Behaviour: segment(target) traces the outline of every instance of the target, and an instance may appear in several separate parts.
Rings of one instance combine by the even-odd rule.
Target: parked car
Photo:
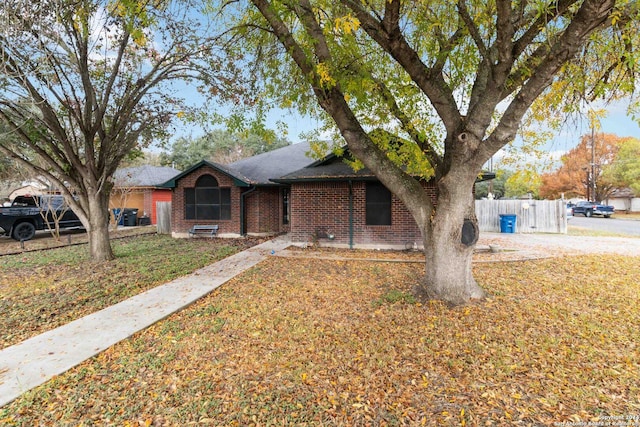
[[[82,224],[76,215],[67,205],[62,195],[49,195],[33,196],[27,195],[25,196],[19,196],[14,199],[10,207],[4,207],[0,208],[0,227],[4,230],[6,234],[17,240],[29,240],[34,237],[36,230],[44,230],[55,227],[56,220],[61,228],[82,227]]]
[[[603,216],[607,218],[614,214],[615,210],[613,206],[603,205],[595,202],[585,201],[580,201],[573,206],[573,215],[581,214],[586,217],[590,217],[595,215],[599,216]]]
[[[573,217],[573,208],[574,204],[570,202],[566,204],[566,213],[567,219],[569,219]]]

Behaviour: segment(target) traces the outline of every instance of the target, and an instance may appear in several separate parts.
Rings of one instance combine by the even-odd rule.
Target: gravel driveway
[[[543,252],[546,256],[576,254],[599,253],[612,253],[624,255],[640,256],[640,238],[580,236],[573,236],[557,234],[490,233],[482,232],[478,245],[497,245],[504,249],[513,249],[523,251]]]

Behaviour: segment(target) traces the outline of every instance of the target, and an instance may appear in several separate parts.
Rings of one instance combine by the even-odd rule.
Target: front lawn
[[[640,408],[640,257],[582,256],[523,262],[476,264],[475,275],[493,297],[484,303],[450,310],[439,303],[420,305],[409,295],[424,266],[416,263],[385,263],[357,260],[293,259],[272,257],[186,309],[137,334],[0,409],[0,423],[11,425],[145,425],[168,426],[198,425],[359,426],[430,425],[460,426],[505,425],[583,425],[621,420],[637,425]]]
[[[86,244],[3,256],[0,261],[0,349],[15,344],[33,336],[114,304],[146,290],[196,270],[257,243],[250,239],[175,239],[165,235],[148,234],[141,236],[133,236],[111,241],[117,259],[112,262],[97,264],[89,262]]]

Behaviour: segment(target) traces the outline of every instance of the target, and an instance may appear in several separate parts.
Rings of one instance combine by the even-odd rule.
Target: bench
[[[190,236],[194,236],[200,234],[205,234],[211,237],[216,237],[219,227],[218,225],[193,225],[188,232]]]

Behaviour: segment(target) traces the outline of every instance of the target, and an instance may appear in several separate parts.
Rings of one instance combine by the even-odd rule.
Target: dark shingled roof
[[[220,171],[233,178],[235,185],[246,187],[253,185],[273,185],[304,181],[349,180],[377,180],[374,174],[366,168],[355,171],[339,157],[332,153],[317,161],[307,155],[311,150],[309,142],[301,142],[237,161],[228,165],[224,165],[203,160],[161,185],[165,187],[174,188],[178,179],[205,165]],[[484,172],[478,181],[495,178],[495,174]],[[344,156],[349,156],[348,150]]]
[[[203,160],[184,171],[168,180],[161,185],[162,187],[171,188],[176,188],[176,181],[189,174],[200,167],[207,166],[219,171],[225,174],[233,179],[235,185],[242,187],[246,187],[250,186],[250,179],[244,176],[238,172],[225,165],[213,162]]]
[[[278,178],[274,178],[273,181],[281,183],[289,183],[297,181],[314,181],[337,180],[353,179],[362,180],[372,180],[377,179],[373,173],[369,169],[365,168],[356,171],[350,166],[344,162],[342,158],[330,153],[327,157],[308,166]]]
[[[342,160],[351,156],[347,148],[345,150],[344,157],[339,157],[332,153],[328,155],[323,159],[303,168],[288,174],[271,180],[280,183],[289,183],[305,181],[318,181],[337,180],[341,181],[348,180],[373,180],[377,181],[379,179],[369,169],[365,167],[355,172],[352,167]],[[495,178],[495,173],[491,172],[483,171],[476,181],[479,182]]]
[[[147,165],[143,165],[145,166],[121,168],[116,171],[113,176],[116,187],[156,187],[160,186],[168,180],[181,172],[171,167],[163,167]]]
[[[300,142],[271,151],[240,160],[229,164],[228,168],[241,174],[249,179],[251,184],[258,185],[274,185],[273,179],[283,176],[310,165],[314,163],[314,159],[306,155],[310,150],[310,142]]]

